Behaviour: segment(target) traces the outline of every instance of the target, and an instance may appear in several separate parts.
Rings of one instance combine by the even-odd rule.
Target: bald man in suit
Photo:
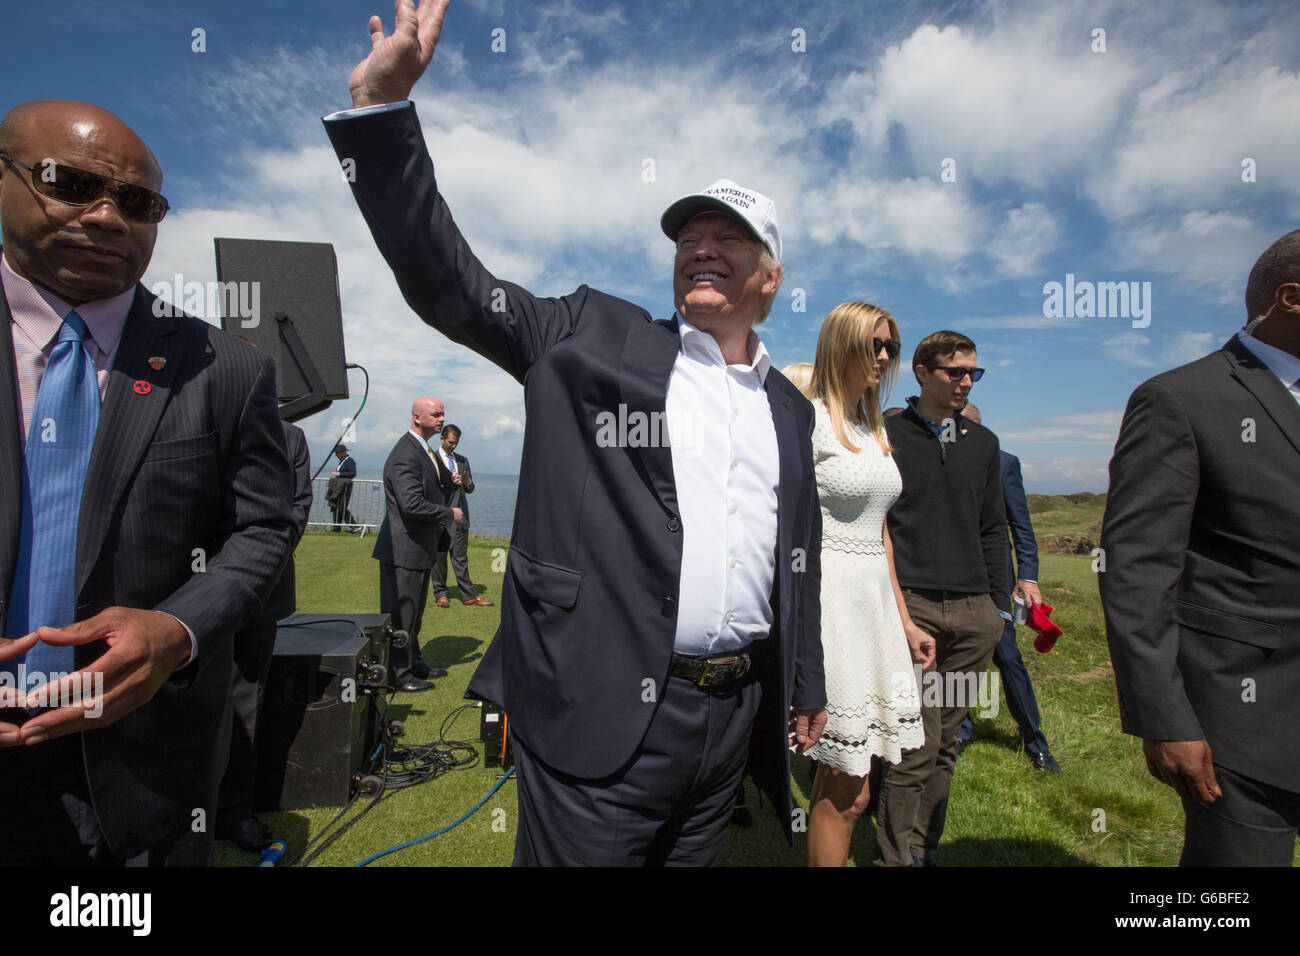
[[[0,307],[7,329],[0,337],[0,593],[4,598],[0,666],[8,669],[6,709],[0,711],[0,761],[7,783],[0,791],[0,863],[200,865],[210,862],[216,798],[230,733],[232,636],[257,617],[290,553],[290,473],[278,414],[273,361],[203,321],[179,313],[140,286],[167,203],[160,194],[162,172],[151,151],[125,122],[101,108],[73,101],[41,101],[17,106],[0,123],[0,224],[3,228]],[[54,685],[46,677],[78,671]]]

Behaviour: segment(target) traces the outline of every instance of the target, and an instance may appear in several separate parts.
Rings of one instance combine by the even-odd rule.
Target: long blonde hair
[[[866,302],[852,301],[835,306],[823,322],[819,335],[810,387],[810,397],[821,401],[827,409],[836,439],[846,448],[855,453],[859,450],[849,438],[848,422],[852,405],[860,403],[864,408],[869,429],[885,455],[891,453],[882,413],[882,395],[888,396],[897,373],[898,359],[890,361],[877,385],[868,387],[855,403],[845,392],[849,368],[874,364],[873,343],[875,326],[882,318],[886,320],[891,338],[901,342],[897,323],[888,311]]]

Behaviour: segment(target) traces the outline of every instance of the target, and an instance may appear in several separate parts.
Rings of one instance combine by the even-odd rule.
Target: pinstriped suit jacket
[[[196,808],[206,808],[209,824],[224,758],[233,633],[259,614],[291,551],[291,479],[277,407],[273,361],[258,351],[198,319],[182,315],[154,317],[152,294],[138,284],[103,401],[80,508],[76,556],[77,620],[83,620],[112,605],[167,611],[189,626],[197,640],[197,657],[168,680],[151,701],[109,726],[82,734],[85,768],[98,819],[114,854],[132,857],[190,825]],[[5,332],[0,335],[0,618],[2,622],[17,559],[23,454],[9,308],[0,293]],[[77,667],[85,667],[105,651],[101,641],[76,648]],[[166,360],[160,370],[149,367],[153,356]]]

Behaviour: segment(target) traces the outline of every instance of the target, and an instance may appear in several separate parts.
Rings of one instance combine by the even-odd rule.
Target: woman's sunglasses
[[[900,353],[901,345],[899,341],[891,339],[883,340],[873,337],[873,349],[872,353],[873,357],[878,356],[881,350],[885,350],[891,362],[897,359]]]
[[[159,194],[143,187],[54,162],[42,163],[39,169],[29,166],[6,154],[0,153],[0,159],[30,172],[33,186],[38,193],[61,203],[74,206],[86,206],[96,202],[107,193],[111,193],[114,203],[124,218],[140,223],[155,224],[161,221],[169,208],[167,200]]]

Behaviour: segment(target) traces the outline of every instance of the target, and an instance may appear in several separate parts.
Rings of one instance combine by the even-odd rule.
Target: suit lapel
[[[782,607],[788,607],[791,596],[788,590],[791,583],[788,573],[792,566],[792,544],[793,532],[791,517],[797,507],[802,478],[799,451],[801,444],[797,439],[797,421],[791,408],[789,395],[775,384],[780,374],[770,368],[764,382],[771,412],[778,447],[779,479],[777,491],[777,536],[776,569],[779,588],[778,596]]]
[[[76,587],[79,594],[97,561],[114,512],[147,449],[167,405],[175,378],[183,361],[181,337],[175,334],[179,326],[171,316],[154,317],[151,306],[155,298],[138,284],[110,374],[86,476],[78,521]],[[162,368],[155,370],[147,363],[155,356],[164,359]]]
[[[414,452],[421,461],[424,469],[426,488],[431,484],[433,488],[440,489],[440,483],[438,469],[433,459],[433,455],[427,444],[418,439],[409,429],[405,436],[412,444],[416,451]],[[441,493],[438,498],[441,500]]]
[[[615,410],[621,420],[628,420],[634,411],[644,413],[646,423],[656,423],[651,429],[652,439],[659,431],[657,423],[665,423],[666,400],[669,379],[680,348],[680,337],[675,319],[634,324],[625,341],[620,359],[619,376],[621,400],[626,407],[626,417]],[[651,441],[648,445],[627,448],[639,471],[653,490],[666,512],[675,516],[679,514],[671,450],[667,443]]]
[[[1223,352],[1229,363],[1233,377],[1251,392],[1296,450],[1300,453],[1300,404],[1267,366],[1234,336],[1224,345]]]
[[[0,286],[0,315],[3,319],[4,331],[0,336],[0,550],[0,609],[0,626],[2,623],[18,549],[21,523],[21,502],[23,447],[17,401],[17,382],[12,338],[13,330],[12,320],[2,286]]]

